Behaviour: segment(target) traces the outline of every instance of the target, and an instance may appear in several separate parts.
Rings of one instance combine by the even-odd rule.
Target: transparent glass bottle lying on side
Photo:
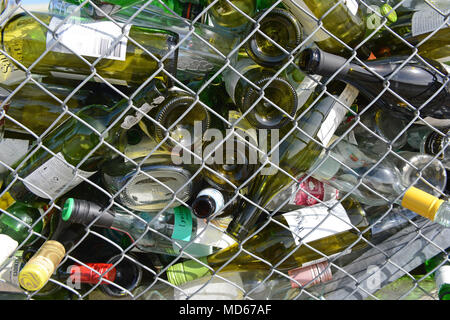
[[[373,153],[369,150],[363,149],[342,139],[333,145],[327,156],[323,151],[309,171],[312,176],[333,186],[342,192],[347,193],[362,203],[372,205],[384,205],[388,203],[396,203],[446,227],[450,227],[450,203],[419,189],[412,184],[406,185],[396,164],[395,156],[391,155],[379,162],[379,155]]]

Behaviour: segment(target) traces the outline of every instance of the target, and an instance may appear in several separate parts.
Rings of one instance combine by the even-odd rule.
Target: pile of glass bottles
[[[445,227],[450,227],[448,191],[450,107],[449,66],[450,28],[445,16],[450,8],[448,1],[314,0],[51,0],[46,11],[34,12],[18,1],[2,1],[0,140],[0,298],[38,299],[295,299],[298,293],[331,280],[333,263],[345,254],[361,252],[378,238],[382,238],[421,218]],[[450,283],[448,254],[432,264],[441,299],[448,299]]]

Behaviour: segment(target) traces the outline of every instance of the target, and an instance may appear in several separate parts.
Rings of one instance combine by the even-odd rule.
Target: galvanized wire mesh
[[[70,166],[77,172],[82,165],[101,145],[105,145],[125,159],[137,167],[136,175],[142,173],[165,188],[173,194],[172,200],[158,213],[161,214],[174,203],[178,202],[189,207],[177,194],[181,189],[173,190],[145,172],[139,170],[145,161],[169,139],[174,144],[179,144],[169,135],[149,152],[145,158],[138,161],[130,158],[105,140],[108,130],[101,133],[69,109],[67,103],[83,85],[94,78],[124,98],[130,100],[157,75],[162,72],[172,80],[174,84],[192,94],[196,98],[189,110],[197,103],[232,128],[226,138],[236,134],[235,128],[243,118],[262,99],[283,113],[284,111],[262,95],[243,116],[234,123],[223,117],[211,106],[200,100],[200,94],[220,75],[227,71],[239,72],[232,64],[232,58],[252,35],[258,33],[269,40],[284,53],[290,55],[286,63],[278,69],[272,80],[280,74],[294,61],[296,52],[308,43],[314,34],[306,35],[302,42],[291,52],[280,46],[259,30],[260,26],[259,22],[264,16],[283,1],[278,0],[257,20],[251,17],[227,0],[222,0],[227,2],[244,16],[253,24],[253,29],[226,55],[200,36],[195,33],[195,23],[201,21],[212,6],[220,0],[215,0],[205,7],[201,13],[191,21],[184,20],[189,31],[181,37],[175,48],[165,56],[159,59],[127,34],[123,34],[128,40],[154,59],[159,61],[159,68],[146,79],[142,79],[142,84],[129,96],[123,93],[96,71],[96,65],[110,52],[105,52],[92,63],[74,51],[73,54],[90,67],[91,73],[62,101],[32,77],[34,68],[41,60],[58,42],[48,48],[28,69],[4,50],[0,51],[26,73],[26,77],[2,104],[3,107],[28,83],[33,83],[61,105],[61,113],[57,120],[40,136],[3,111],[0,116],[20,127],[35,139],[37,147],[26,155],[23,162],[32,157],[40,147],[57,156],[42,143],[42,138],[56,126],[57,122],[65,116],[71,117],[82,123],[98,134],[100,142],[77,166]],[[410,219],[406,217],[408,223],[401,231],[380,242],[365,239],[362,235],[371,228],[361,231],[352,226],[359,235],[358,240],[346,249],[350,249],[359,241],[365,241],[368,245],[365,250],[357,250],[350,253],[346,251],[330,257],[303,242],[297,246],[305,246],[323,256],[328,262],[334,276],[333,281],[315,286],[301,286],[298,290],[287,292],[285,299],[352,299],[379,298],[375,294],[378,290],[402,276],[408,276],[411,280],[410,286],[403,289],[395,298],[406,298],[414,290],[418,290],[430,299],[436,299],[436,292],[431,292],[422,286],[430,272],[417,280],[410,272],[425,261],[440,252],[444,252],[450,246],[448,231],[436,224],[422,218]],[[223,65],[203,83],[196,92],[191,89],[164,68],[164,61],[190,37],[195,37],[223,60]],[[127,299],[151,299],[157,296],[149,294],[164,283],[167,287],[174,287],[163,277],[168,267],[182,260],[182,255],[200,261],[185,251],[199,235],[190,240],[185,248],[174,242],[174,246],[178,246],[181,254],[167,264],[162,264],[160,268],[152,268],[138,260],[132,254],[133,244],[126,248],[120,246],[93,228],[93,222],[85,228],[86,234],[66,255],[62,263],[69,261],[86,266],[86,261],[80,261],[71,254],[89,236],[97,237],[109,243],[120,252],[120,258],[113,266],[117,265],[123,260],[130,260],[155,277],[138,292],[130,292],[105,278],[105,282],[128,292]],[[408,162],[393,150],[392,144],[419,120],[443,136],[442,127],[435,127],[419,113],[426,104],[416,108],[411,105],[391,88],[389,80],[395,73],[386,79],[379,75],[374,75],[384,81],[384,88],[375,99],[368,104],[366,111],[387,91],[394,95],[415,111],[414,117],[404,129],[391,141],[387,141],[360,121],[361,113],[357,113],[347,106],[348,111],[354,115],[356,120],[332,145],[326,146],[314,137],[308,137],[323,147],[328,157],[331,149],[348,135],[357,126],[362,126],[370,134],[384,141],[388,147],[386,153],[379,155],[378,164],[391,155]],[[243,299],[251,299],[252,294],[262,288],[268,293],[266,285],[272,275],[276,275],[290,279],[286,273],[280,271],[276,268],[295,251],[286,252],[286,256],[274,265],[253,253],[241,247],[233,259],[242,251],[266,264],[269,270],[260,285],[247,292],[238,285],[223,277],[219,271],[214,271],[211,279],[219,278],[243,291]],[[271,150],[264,150],[248,141],[244,142],[264,157],[260,167],[246,182],[239,186],[233,186],[236,191],[246,188],[253,178],[266,166],[270,165],[285,173],[294,181],[297,180],[271,160],[271,152],[295,130],[301,130],[295,125]],[[350,47],[325,29],[321,20],[335,8],[337,4],[318,20],[309,13],[304,12],[317,22],[317,31],[321,30],[336,40],[353,53],[348,61],[356,61],[365,67],[365,62],[356,57],[356,51],[380,29],[385,28],[401,39],[386,23],[386,18],[380,16],[382,23],[375,31],[355,48]],[[109,198],[108,208],[116,206],[146,222],[118,201],[117,197],[127,184],[113,194],[81,175],[75,175]],[[370,174],[370,170],[363,175],[358,174],[358,181],[344,199],[352,194],[358,187],[363,186],[385,200],[390,206],[378,221],[388,216],[394,207],[394,201],[385,198],[363,182],[364,176]],[[101,284],[92,285],[88,290],[79,291],[71,285],[52,278],[50,281],[70,291],[79,299],[87,299]],[[214,171],[207,165],[207,158],[221,146],[219,144],[211,153],[201,158],[195,153],[184,147],[180,147],[198,160],[201,164],[191,180],[199,176],[202,170]],[[337,99],[326,90],[326,86],[333,80],[333,76],[323,82],[313,79],[324,89],[311,106],[295,119],[291,115],[287,115],[292,121],[301,119],[312,106],[325,95]],[[21,10],[44,26],[49,27],[19,1],[18,7],[9,14],[2,23],[6,23],[9,19]],[[415,47],[404,41],[406,45],[411,47],[411,54],[397,70],[413,58],[417,58],[429,64],[418,55],[418,47],[431,38],[439,28]],[[76,8],[81,9],[88,5],[119,26],[109,13],[93,2],[86,0]],[[270,211],[253,203],[271,218],[254,233],[255,234],[271,223],[281,224],[272,218],[278,211]],[[430,2],[425,1],[437,12],[446,18],[440,28],[449,28],[449,16]],[[43,217],[54,209],[61,210],[54,200],[66,192],[67,188],[50,200],[48,208]],[[17,170],[0,161],[15,177],[11,184],[24,179],[17,174]],[[29,237],[16,250],[21,250],[24,243],[33,235],[44,237],[32,230],[39,221],[35,221],[29,228]],[[133,25],[133,19],[153,1],[149,0],[125,23]],[[247,196],[237,192],[227,205],[237,198],[252,202]],[[172,240],[151,227],[148,222],[147,232],[155,233]],[[38,292],[26,292],[27,299],[32,299]],[[259,90],[257,86],[244,76],[240,74],[250,85]],[[438,159],[448,146],[448,141],[443,150],[433,158]],[[413,184],[422,178],[422,168]],[[158,126],[162,126],[147,115],[142,114]],[[0,212],[18,220],[5,210]],[[311,172],[300,181],[301,183],[314,173]],[[119,39],[109,47],[111,52]],[[167,5],[159,1],[167,10],[172,11]],[[434,188],[443,197],[449,196]],[[358,5],[369,7],[361,0]],[[195,299],[195,293],[186,297]],[[137,108],[130,104],[129,108],[133,108],[140,112]],[[0,196],[8,191],[8,185]],[[447,76],[445,85],[449,85]],[[199,290],[211,281],[210,279]],[[334,159],[344,165],[339,159]],[[402,193],[396,200],[401,199]]]

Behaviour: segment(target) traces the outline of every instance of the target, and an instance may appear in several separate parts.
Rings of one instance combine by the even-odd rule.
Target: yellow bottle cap
[[[25,265],[20,272],[18,278],[20,285],[25,289],[29,291],[35,291],[41,289],[48,281],[55,270],[62,260],[65,254],[65,247],[60,243],[53,240],[47,240],[41,247]]]
[[[414,187],[410,187],[406,192],[402,200],[401,205],[406,208],[412,211],[433,221],[436,213],[444,200],[438,198],[430,194],[419,189]]]
[[[16,202],[9,193],[10,192],[7,192],[1,196],[0,199],[0,208],[2,208],[4,210],[8,209],[10,206]],[[0,186],[1,188],[1,184]]]

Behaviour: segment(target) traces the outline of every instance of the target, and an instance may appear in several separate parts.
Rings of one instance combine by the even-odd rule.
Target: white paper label
[[[0,291],[7,292],[23,292],[19,285],[18,276],[20,269],[22,265],[18,259],[13,258],[9,259],[6,265],[4,265],[0,271]]]
[[[96,172],[88,172],[78,169],[75,173],[71,166],[65,161],[61,151],[57,155],[51,158],[25,178],[24,183],[28,189],[39,197],[48,199],[55,198],[64,187],[66,191],[68,191],[84,181],[81,177],[88,178]]]
[[[18,242],[7,235],[3,234],[0,234],[0,267],[14,252],[18,246]]]
[[[299,246],[300,242],[306,243],[323,238],[351,229],[351,222],[342,204],[336,200],[332,200],[325,204],[321,204],[309,207],[302,208],[298,210],[283,214],[293,235],[296,244]],[[330,211],[327,206],[332,206],[338,204]]]
[[[358,11],[358,4],[356,0],[343,0],[344,2],[344,3],[352,14],[352,15],[356,15]]]
[[[126,57],[127,38],[122,35],[122,28],[125,24],[116,24],[111,21],[107,21],[82,23],[78,20],[72,19],[69,23],[59,24],[64,21],[54,16],[50,22],[47,34],[47,48],[54,52],[66,53],[70,54],[75,53],[82,56],[100,57],[105,54],[104,58],[124,61]],[[128,35],[131,25],[127,25],[124,30],[126,36]],[[120,40],[115,45],[111,50],[112,43],[120,38]],[[49,49],[56,41],[57,38],[59,41],[53,48]],[[55,39],[51,31],[56,31]]]
[[[235,243],[235,241],[223,231],[215,228],[206,223],[201,219],[197,219],[197,235],[192,243],[197,243],[213,247],[221,248],[225,248]]]
[[[158,97],[152,101],[152,104],[144,103],[136,112],[135,116],[130,115],[126,116],[122,124],[121,123],[121,128],[128,130],[129,129],[138,123],[144,116],[146,114],[150,111],[155,108],[166,99],[162,96]]]
[[[17,161],[23,157],[27,152],[29,145],[29,140],[13,139],[6,138],[0,141],[0,161],[4,163],[9,166],[13,165]],[[8,169],[4,165],[0,164],[0,173],[6,172]]]
[[[25,71],[22,70],[15,66],[13,62],[4,55],[0,53],[0,57],[1,75],[0,79],[2,84],[8,85],[8,86],[13,84],[18,83],[26,79],[26,75]]]
[[[328,145],[334,133],[345,117],[349,107],[351,106],[358,95],[359,91],[354,87],[350,85],[346,85],[346,86],[338,98],[339,102],[334,100],[334,105],[330,112],[326,118],[323,122],[319,131],[317,135],[321,142],[326,146]],[[344,105],[340,103],[341,101]]]
[[[443,266],[439,268],[436,272],[436,285],[438,289],[443,285],[446,284],[450,284],[450,265],[443,265]]]
[[[442,15],[433,9],[420,11],[414,13],[412,19],[412,28],[411,32],[413,37],[423,34],[435,31],[444,23],[445,16]]]

